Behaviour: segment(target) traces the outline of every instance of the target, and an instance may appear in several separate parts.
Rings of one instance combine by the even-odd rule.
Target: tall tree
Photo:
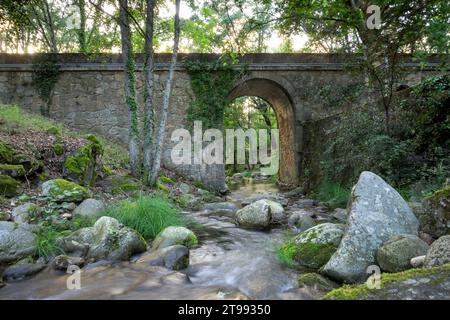
[[[149,183],[151,178],[150,174],[153,164],[154,142],[154,107],[153,103],[154,89],[154,52],[153,47],[154,25],[154,18],[155,0],[147,0],[146,15],[146,24],[144,53],[145,57],[144,68],[145,76],[144,99],[144,109],[145,113],[144,118],[144,132],[143,155],[144,179],[144,183]]]
[[[125,76],[125,92],[126,104],[129,110],[128,112],[129,118],[129,136],[128,143],[131,174],[135,176],[139,175],[140,163],[139,158],[140,150],[138,116],[138,107],[136,97],[136,92],[135,65],[131,40],[131,34],[128,11],[128,0],[119,0],[119,20],[121,33],[122,53]]]
[[[162,147],[165,136],[166,124],[172,89],[175,67],[177,60],[178,51],[180,34],[180,16],[179,18],[180,4],[181,0],[175,0],[175,8],[174,31],[173,50],[169,69],[169,73],[166,81],[162,108],[161,108],[159,125],[155,149],[155,156],[153,162],[153,166],[151,174],[150,183],[151,185],[155,184],[157,178],[160,170],[161,162]]]

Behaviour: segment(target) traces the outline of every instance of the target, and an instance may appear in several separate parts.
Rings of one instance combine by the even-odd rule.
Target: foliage
[[[325,203],[328,207],[333,208],[345,208],[349,199],[350,195],[351,187],[345,187],[339,184],[331,182],[325,181],[322,182],[317,191],[313,193],[312,197],[317,200]]]
[[[391,130],[387,132],[383,123],[384,115],[382,111],[373,107],[367,107],[352,110],[341,115],[340,123],[329,130],[329,136],[333,136],[325,152],[325,159],[322,163],[323,181],[331,181],[345,186],[353,184],[362,170],[368,170],[380,175],[396,188],[403,190],[405,195],[410,190],[422,189],[428,193],[434,188],[442,186],[450,171],[450,117],[448,113],[449,90],[449,77],[447,75],[429,79],[411,89],[406,98],[398,98],[396,108],[393,109],[393,114]]]
[[[115,218],[125,225],[134,229],[144,236],[146,238],[153,238],[164,229],[169,226],[181,226],[184,222],[179,212],[169,201],[166,197],[158,196],[141,196],[134,200],[125,200],[106,210],[103,215],[109,216]]]
[[[58,245],[57,240],[60,236],[60,232],[56,231],[53,227],[47,227],[42,229],[36,233],[37,243],[36,255],[39,257],[43,257],[47,260],[60,254],[64,254],[64,251]]]
[[[187,118],[189,126],[192,127],[195,121],[202,121],[204,129],[209,128],[218,128],[222,127],[224,110],[227,104],[227,98],[234,85],[235,81],[242,77],[246,72],[246,70],[239,70],[234,68],[227,58],[224,58],[212,63],[206,63],[198,61],[185,61],[184,64],[187,71],[190,76],[194,96],[189,108]]]
[[[51,103],[54,87],[58,80],[60,73],[61,73],[59,65],[55,55],[51,54],[49,55],[39,56],[36,60],[33,65],[32,82],[36,88],[39,95],[45,103],[47,105],[41,107],[41,113],[46,116],[49,116],[49,111]]]

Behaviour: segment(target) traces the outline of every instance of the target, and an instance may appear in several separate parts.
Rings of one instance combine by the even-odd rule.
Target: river
[[[199,246],[190,250],[190,264],[187,269],[177,272],[158,267],[151,267],[142,263],[125,262],[112,265],[105,261],[90,264],[81,270],[81,289],[67,290],[66,281],[70,275],[47,269],[33,278],[8,284],[0,290],[0,299],[168,299],[172,300],[179,299],[313,299],[314,295],[306,289],[299,289],[297,285],[298,273],[281,265],[277,259],[275,249],[284,239],[288,231],[281,228],[274,228],[266,232],[242,229],[233,224],[233,212],[214,212],[214,210],[203,210],[194,212],[184,212],[199,237],[200,242]],[[277,192],[276,188],[269,184],[247,184],[230,194],[226,200],[238,205],[248,197],[267,192]]]

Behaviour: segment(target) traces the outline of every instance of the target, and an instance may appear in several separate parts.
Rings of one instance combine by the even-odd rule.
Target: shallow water
[[[204,210],[197,212],[186,212],[187,216],[195,223],[201,244],[190,251],[190,267],[180,273],[157,267],[150,267],[145,264],[126,262],[114,265],[104,262],[93,263],[81,270],[81,290],[68,290],[66,284],[69,275],[48,270],[44,270],[34,278],[9,284],[0,290],[0,299],[177,299],[310,299],[314,298],[309,291],[297,288],[296,272],[284,267],[278,261],[274,249],[284,238],[284,230],[275,228],[267,232],[241,229],[235,226],[232,213],[216,213]],[[269,184],[248,184],[231,193],[228,200],[238,204],[250,196],[260,193],[277,192],[276,188]]]

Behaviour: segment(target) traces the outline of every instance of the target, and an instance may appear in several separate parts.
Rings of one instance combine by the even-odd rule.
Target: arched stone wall
[[[279,178],[280,185],[287,188],[297,186],[299,182],[300,159],[296,147],[296,138],[295,109],[292,100],[286,90],[278,83],[272,80],[264,78],[247,78],[242,80],[233,88],[228,97],[230,101],[239,97],[246,96],[256,96],[261,98],[268,102],[273,108],[276,114],[278,125],[280,132],[280,155]]]

